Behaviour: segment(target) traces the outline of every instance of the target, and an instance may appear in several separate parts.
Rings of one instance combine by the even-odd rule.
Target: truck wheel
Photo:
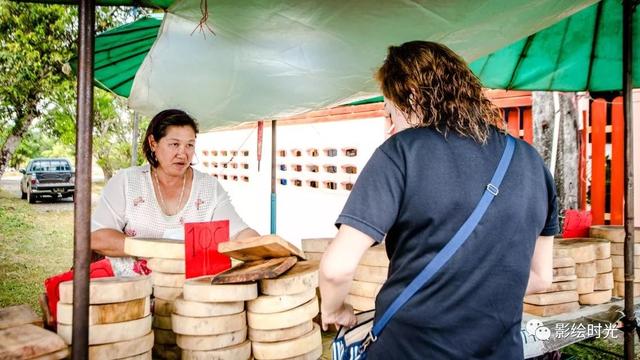
[[[22,200],[26,200],[27,198],[27,194],[23,191],[21,189],[21,198]]]
[[[34,204],[36,202],[37,198],[37,196],[31,193],[31,191],[30,190],[27,194],[27,199],[29,203]]]

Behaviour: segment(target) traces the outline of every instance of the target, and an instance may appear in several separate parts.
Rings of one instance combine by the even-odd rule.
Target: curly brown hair
[[[486,143],[491,126],[498,126],[502,125],[501,112],[485,97],[480,81],[472,72],[461,57],[445,46],[434,42],[422,41],[412,41],[401,45],[389,47],[388,55],[383,64],[376,74],[376,79],[380,82],[383,95],[409,118],[421,119],[420,123],[410,125],[416,127],[431,127],[445,135],[450,131],[469,137],[480,143]]]

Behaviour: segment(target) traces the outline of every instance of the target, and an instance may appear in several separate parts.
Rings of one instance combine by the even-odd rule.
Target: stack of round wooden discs
[[[318,359],[322,354],[322,343],[319,326],[313,322],[313,318],[319,313],[319,304],[316,295],[316,289],[318,285],[318,261],[305,261],[298,263],[288,271],[277,278],[260,280],[260,296],[247,303],[247,317],[249,328],[249,334],[255,359],[261,360],[294,358],[299,359]]]
[[[150,312],[151,278],[146,276],[121,278],[106,278],[92,279],[90,283],[89,314],[89,359],[151,359],[151,351],[154,340],[154,335],[151,329],[152,318]],[[60,301],[58,305],[58,333],[69,345],[71,342],[72,327],[73,297],[73,285],[72,281],[60,283]]]
[[[561,256],[554,255],[553,264],[553,278],[551,287],[542,292],[525,296],[524,301],[523,311],[538,316],[551,316],[574,311],[580,309],[579,298],[577,291],[576,263],[572,257],[565,254]]]
[[[614,282],[613,287],[613,296],[624,297],[624,247],[625,231],[623,226],[611,225],[597,225],[590,228],[590,237],[606,239],[611,242],[611,257],[613,277]],[[636,228],[634,236],[634,262],[635,266],[634,271],[634,294],[637,296],[640,292],[640,229]]]
[[[349,294],[345,300],[357,311],[367,311],[375,308],[375,299],[387,278],[388,272],[389,262],[384,245],[379,245],[371,248],[366,251],[357,267]],[[330,238],[311,238],[307,239],[302,239],[302,248],[308,260],[314,260],[319,261],[333,239]]]
[[[251,355],[251,343],[247,338],[247,323],[245,310],[245,301],[255,299],[258,293],[256,283],[214,285],[210,284],[213,277],[207,276],[188,280],[184,283],[183,296],[176,299],[173,307],[172,322],[172,328],[176,335],[176,343],[182,349],[182,359],[221,359],[238,360],[249,359]]]
[[[172,329],[171,316],[175,299],[181,295],[185,279],[184,243],[180,240],[125,238],[125,253],[135,256],[147,258],[147,265],[152,272],[150,276],[152,281],[154,298],[153,305],[153,329],[155,336],[154,357],[169,360],[181,358],[180,350],[176,343],[176,336]]]

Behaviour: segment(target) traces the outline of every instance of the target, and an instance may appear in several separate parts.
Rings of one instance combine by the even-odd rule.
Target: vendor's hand
[[[336,328],[339,328],[340,326],[344,326],[348,328],[356,325],[357,321],[352,306],[348,304],[343,304],[336,312],[330,313],[325,313],[323,312],[321,316],[322,320],[322,327],[323,331],[327,331],[330,324],[335,324]]]

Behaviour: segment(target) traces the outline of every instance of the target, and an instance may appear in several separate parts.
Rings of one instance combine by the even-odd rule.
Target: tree
[[[56,5],[29,4],[0,0],[0,118],[6,127],[6,132],[0,147],[0,179],[20,143],[32,124],[43,112],[47,107],[47,97],[52,91],[69,77],[61,71],[62,65],[73,55],[74,40],[73,20],[75,16],[75,8]]]

